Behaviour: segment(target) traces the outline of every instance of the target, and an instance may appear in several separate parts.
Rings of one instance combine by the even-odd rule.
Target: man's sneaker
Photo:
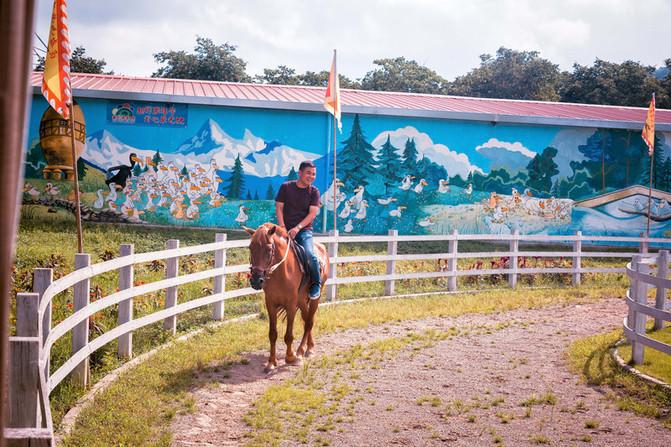
[[[309,297],[312,301],[313,300],[319,299],[321,290],[321,288],[320,284],[315,283],[310,286]]]

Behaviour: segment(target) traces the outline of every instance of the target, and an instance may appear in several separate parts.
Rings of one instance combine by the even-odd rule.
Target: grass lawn
[[[644,364],[632,365],[637,369],[645,374],[649,375],[667,383],[671,384],[671,355],[660,352],[645,346],[644,353]],[[648,332],[646,336],[671,346],[671,326],[658,331],[652,332]],[[623,360],[631,364],[632,359],[631,348],[629,343],[618,348],[618,352]]]

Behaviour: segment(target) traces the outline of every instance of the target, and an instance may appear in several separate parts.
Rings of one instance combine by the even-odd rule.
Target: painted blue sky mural
[[[584,232],[637,235],[644,230],[647,217],[637,213],[631,197],[641,199],[635,185],[648,185],[647,154],[637,131],[545,126],[366,115],[344,115],[343,132],[338,134],[338,191],[336,203],[339,230],[354,233],[384,233],[393,227],[406,234],[445,233],[455,229],[465,233],[509,233],[517,229],[523,233],[565,234],[581,228]],[[332,138],[328,114],[260,109],[82,99],[80,105],[85,115],[87,135],[80,171],[85,201],[95,213],[117,213],[121,218],[137,222],[224,227],[255,226],[274,219],[274,195],[281,183],[292,177],[301,161],[311,159],[318,165],[318,186],[325,196],[316,228],[321,228],[324,212],[333,213],[331,157],[326,154]],[[40,146],[40,121],[47,104],[38,96],[33,103],[26,170],[26,201],[58,196],[46,184],[65,194],[69,187],[66,181],[58,188],[59,178],[46,178],[42,169],[49,164]],[[654,160],[654,234],[662,235],[670,230],[667,213],[671,187],[671,151],[667,134],[658,133]],[[601,206],[583,206],[584,200],[606,194]]]

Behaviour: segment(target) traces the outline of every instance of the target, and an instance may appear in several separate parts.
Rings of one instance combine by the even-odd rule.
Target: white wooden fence
[[[671,281],[668,277],[669,271],[669,252],[661,249],[656,256],[643,258],[639,255],[634,256],[631,262],[627,264],[626,269],[631,285],[627,295],[628,315],[624,320],[623,325],[625,337],[631,342],[633,363],[640,364],[644,362],[644,347],[648,347],[671,355],[671,346],[646,336],[647,317],[654,318],[653,331],[664,328],[664,322],[671,322],[671,313],[669,303],[666,297],[667,291],[671,286]],[[654,290],[654,305],[649,303],[649,288]]]
[[[92,265],[88,254],[77,254],[75,261],[76,270],[53,282],[51,269],[34,270],[33,292],[17,294],[16,337],[10,337],[11,374],[9,392],[9,423],[5,435],[11,446],[44,446],[53,444],[53,429],[48,396],[66,377],[85,387],[89,382],[89,355],[112,341],[117,340],[118,356],[128,358],[133,355],[133,331],[153,323],[163,321],[165,330],[175,334],[177,316],[181,313],[212,304],[212,320],[223,320],[226,300],[261,293],[249,287],[225,291],[225,275],[249,271],[249,264],[226,265],[226,250],[234,248],[248,247],[249,240],[227,241],[225,234],[217,234],[215,243],[180,248],[177,240],[168,241],[166,250],[136,254],[132,245],[122,245],[119,258]],[[582,250],[584,241],[602,245],[627,243],[640,245],[639,266],[647,253],[649,244],[671,244],[671,239],[650,239],[626,237],[584,236],[579,232],[566,236],[520,235],[460,235],[456,231],[449,235],[413,236],[400,236],[393,230],[383,236],[340,236],[336,231],[325,237],[316,237],[317,241],[327,244],[331,263],[331,270],[326,286],[326,300],[336,300],[338,285],[366,282],[383,281],[386,295],[394,295],[395,281],[405,279],[447,278],[447,290],[456,292],[458,276],[506,274],[509,286],[515,287],[520,274],[569,274],[573,285],[579,285],[583,273],[624,273],[626,268],[583,268],[580,261],[585,258],[631,258],[635,253],[625,250],[602,252]],[[118,326],[89,341],[89,318],[102,310],[118,304]],[[91,277],[113,271],[119,272],[118,291],[91,303],[89,297]],[[167,259],[165,280],[134,286],[134,265]],[[133,318],[133,298],[162,290],[166,293],[165,308],[139,318]],[[386,272],[382,275],[338,277],[337,265],[357,262],[386,262]],[[339,243],[387,242],[387,255],[338,256]],[[179,257],[214,252],[215,263],[212,269],[179,275],[178,268]],[[180,285],[213,278],[213,294],[177,304],[177,289]],[[55,296],[71,288],[74,293],[73,313],[52,328],[51,305]],[[398,244],[408,242],[446,242],[450,249],[445,253],[398,255]],[[68,331],[72,331],[72,355],[50,375],[51,349]],[[517,259],[523,256],[543,258],[571,258],[571,267],[551,268],[519,268]],[[446,267],[435,271],[405,273],[397,268],[397,261],[447,260]],[[501,268],[458,270],[457,259],[508,258]],[[458,252],[459,241],[489,241],[494,245],[503,243],[509,246],[509,251]],[[572,246],[572,251],[520,251],[519,242],[544,244],[555,243]],[[651,281],[663,281],[653,276]]]

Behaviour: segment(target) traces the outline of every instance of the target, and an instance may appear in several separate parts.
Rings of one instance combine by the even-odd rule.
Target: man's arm
[[[315,218],[319,210],[319,206],[310,206],[309,211],[306,217],[299,222],[295,227],[289,230],[289,237],[294,238],[297,233],[301,231],[304,227],[312,222]]]
[[[276,201],[275,204],[276,218],[279,226],[285,228],[285,224],[283,216],[283,212],[284,204],[285,203]]]

